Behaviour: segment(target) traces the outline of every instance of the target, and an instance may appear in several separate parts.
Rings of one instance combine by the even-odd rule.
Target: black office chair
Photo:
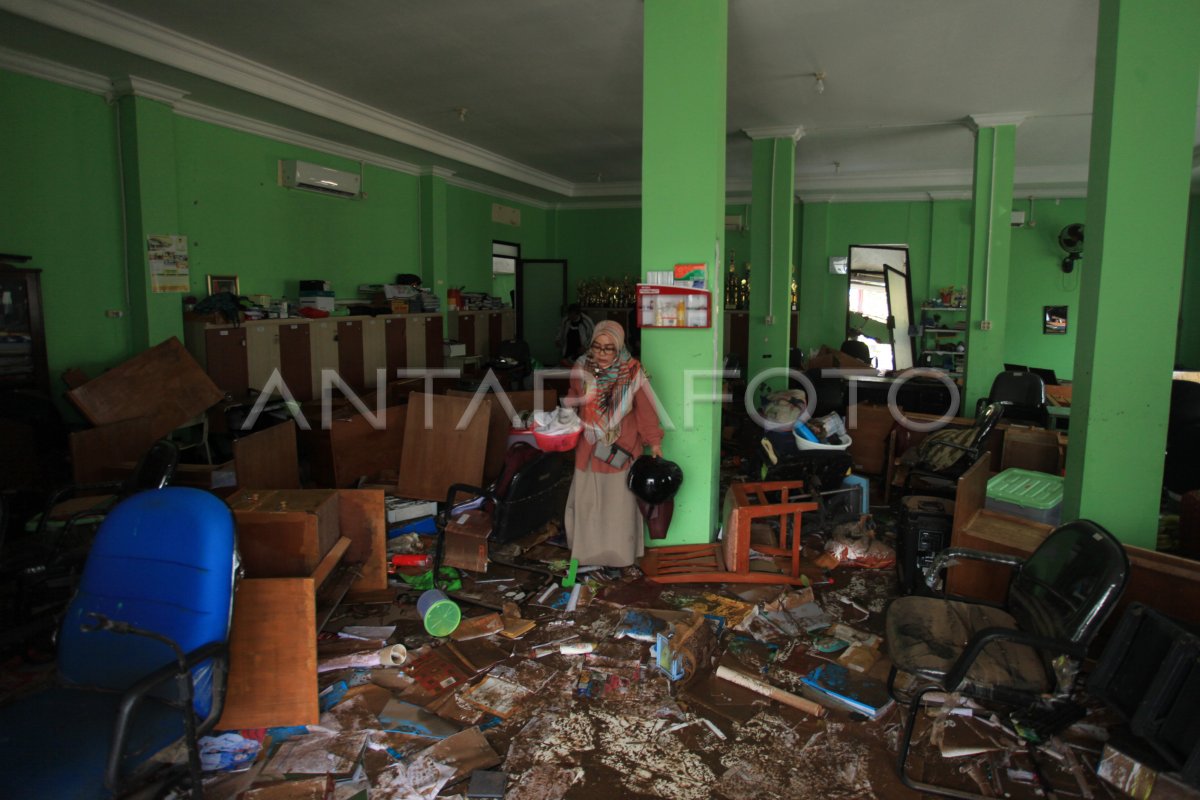
[[[523,387],[526,380],[532,373],[532,357],[530,347],[526,341],[519,339],[501,341],[497,349],[497,356],[487,362],[487,369],[491,369],[503,386],[512,389],[518,389]]]
[[[847,339],[840,346],[840,351],[854,358],[867,364],[872,364],[872,359],[868,344],[858,339]]]
[[[1066,697],[1093,638],[1114,608],[1126,584],[1130,565],[1123,546],[1108,531],[1083,519],[1062,526],[1052,532],[1028,558],[957,548],[942,551],[935,559],[925,580],[933,588],[942,570],[962,558],[1011,567],[1014,572],[1003,608],[961,597],[904,596],[893,601],[886,612],[886,643],[893,665],[887,686],[896,698],[896,677],[901,671],[914,678],[915,685],[898,699],[911,705],[896,764],[903,783],[916,791],[960,798],[975,798],[984,796],[917,781],[906,774],[906,763],[923,696],[932,691],[958,693],[985,702],[996,702],[1018,711],[1034,709],[1047,693]],[[1071,669],[1056,669],[1064,655]],[[1069,676],[1063,686],[1059,676]]]
[[[1007,412],[1007,407],[996,402],[981,407],[972,426],[968,428],[947,428],[931,434],[901,457],[901,463],[908,466],[902,496],[916,493],[950,497],[954,496],[958,479],[985,453],[988,441],[998,422]]]
[[[1047,404],[1044,378],[1036,373],[1027,371],[1006,371],[998,374],[994,380],[988,396],[980,399],[977,405],[977,411],[989,403],[999,403],[1005,406],[1004,417],[1010,421],[1023,421],[1041,427],[1046,427],[1048,422]]]
[[[62,539],[76,524],[85,519],[99,521],[110,507],[120,500],[144,490],[159,489],[169,484],[178,466],[180,451],[176,443],[168,439],[162,439],[155,442],[142,456],[131,473],[123,480],[89,484],[72,484],[62,487],[51,495],[37,523],[35,541],[39,540],[48,529],[59,528],[57,539]],[[73,498],[81,498],[84,508],[71,507],[62,511],[62,504]]]
[[[484,498],[482,509],[492,517],[492,531],[488,538],[489,544],[502,544],[535,532],[555,518],[562,518],[571,474],[564,471],[562,453],[541,451],[523,441],[510,446],[505,459],[505,467],[500,477],[492,486],[484,488],[463,484],[449,486],[445,505],[437,519],[437,539],[433,574],[440,577],[444,550],[445,527],[455,506],[475,498]]]

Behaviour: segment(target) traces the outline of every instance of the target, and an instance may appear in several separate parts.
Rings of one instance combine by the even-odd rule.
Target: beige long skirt
[[[582,565],[621,567],[632,565],[644,552],[643,520],[637,506],[634,494],[626,487],[626,472],[602,473],[576,469],[565,509],[565,529],[572,556]]]

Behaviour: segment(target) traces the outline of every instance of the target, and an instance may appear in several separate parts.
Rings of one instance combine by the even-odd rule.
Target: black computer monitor
[[[1029,371],[1042,377],[1045,384],[1048,385],[1058,385],[1059,382],[1054,369],[1030,368]]]

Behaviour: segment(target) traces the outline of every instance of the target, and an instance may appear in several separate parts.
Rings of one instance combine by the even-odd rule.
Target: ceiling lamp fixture
[[[825,85],[824,81],[826,76],[825,70],[819,70],[812,74],[815,79],[815,89],[818,94],[823,94],[825,90]]]
[[[454,110],[457,112],[460,121],[465,123],[469,109],[466,107],[459,107]]]

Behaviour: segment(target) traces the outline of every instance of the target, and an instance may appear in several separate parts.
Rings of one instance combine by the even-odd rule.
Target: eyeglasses
[[[610,355],[618,352],[617,348],[613,346],[604,346],[593,344],[589,348],[591,352],[599,354],[606,354]]]

